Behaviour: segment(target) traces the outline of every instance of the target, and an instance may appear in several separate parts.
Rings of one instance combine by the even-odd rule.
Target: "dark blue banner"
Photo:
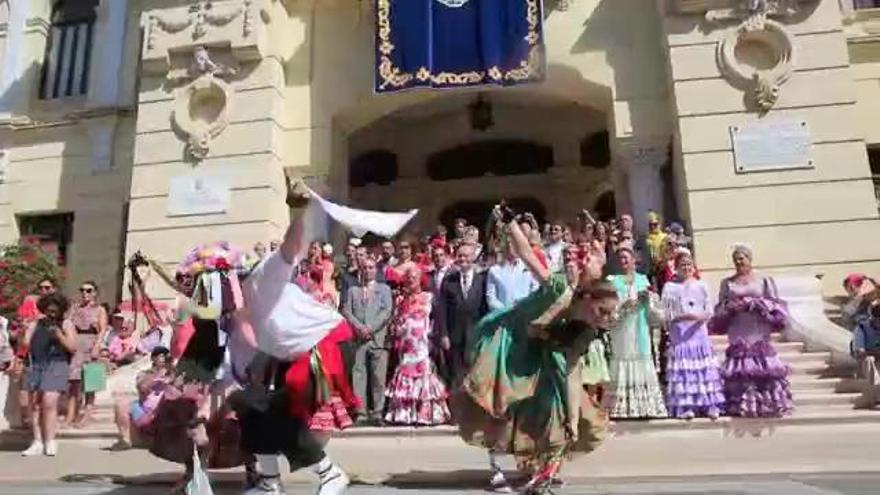
[[[376,92],[391,92],[416,87],[450,88],[491,84],[500,85],[513,85],[542,80],[545,70],[542,17],[542,0],[376,0],[377,29],[376,38]]]

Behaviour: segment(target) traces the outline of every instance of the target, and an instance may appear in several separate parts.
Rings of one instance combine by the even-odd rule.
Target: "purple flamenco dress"
[[[662,300],[668,325],[669,346],[666,352],[666,402],[670,416],[680,418],[690,418],[700,416],[717,417],[723,413],[725,401],[721,376],[707,331],[706,320],[674,320],[684,314],[705,314],[711,312],[712,304],[708,289],[702,280],[689,280],[684,282],[671,281],[664,285]]]
[[[713,331],[727,333],[729,342],[722,371],[725,382],[725,392],[728,413],[733,416],[750,417],[782,417],[794,410],[789,380],[790,368],[781,361],[771,343],[771,332],[783,329],[787,322],[787,312],[784,304],[778,297],[773,278],[757,276],[747,283],[738,283],[729,278],[722,281],[715,315],[710,323]]]

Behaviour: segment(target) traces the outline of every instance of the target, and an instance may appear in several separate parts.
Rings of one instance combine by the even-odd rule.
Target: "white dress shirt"
[[[487,302],[490,310],[494,311],[500,309],[509,307],[528,296],[538,288],[539,284],[522,260],[517,259],[513,261],[507,261],[503,264],[493,266],[489,269],[486,292]]]

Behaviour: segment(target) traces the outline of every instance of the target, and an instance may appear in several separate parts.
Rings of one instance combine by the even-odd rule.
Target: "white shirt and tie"
[[[473,268],[467,271],[461,271],[461,283],[462,293],[466,299],[468,295],[473,282],[474,274],[475,270]]]

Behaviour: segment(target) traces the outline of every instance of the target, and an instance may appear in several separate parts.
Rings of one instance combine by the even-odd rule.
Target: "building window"
[[[18,221],[21,239],[30,239],[38,242],[48,252],[56,254],[59,266],[67,266],[69,249],[73,236],[73,227],[74,217],[73,213],[62,213],[58,214],[34,215],[19,216]]]
[[[432,180],[439,181],[473,178],[488,176],[502,176],[544,173],[553,166],[554,156],[552,147],[521,140],[494,140],[471,143],[433,154],[427,161],[427,173]]]
[[[880,0],[853,0],[853,5],[854,9],[858,10],[863,9],[875,9],[880,8]]]
[[[377,150],[365,153],[357,157],[351,161],[349,169],[349,185],[352,187],[363,187],[371,183],[384,186],[389,185],[397,179],[399,172],[397,155],[391,152],[384,150]]]
[[[606,130],[588,135],[580,142],[580,158],[582,166],[601,169],[607,168],[611,163],[611,158],[609,138],[609,134]]]
[[[96,7],[99,0],[62,0],[54,4],[52,16],[52,24],[47,42],[43,66],[39,97],[46,100],[85,95],[88,89],[88,77],[90,68]]]
[[[602,221],[608,221],[617,217],[616,202],[614,191],[608,191],[604,193],[597,199],[593,209],[597,220]]]
[[[875,193],[878,203],[878,208],[880,208],[880,146],[868,148],[868,157]]]

